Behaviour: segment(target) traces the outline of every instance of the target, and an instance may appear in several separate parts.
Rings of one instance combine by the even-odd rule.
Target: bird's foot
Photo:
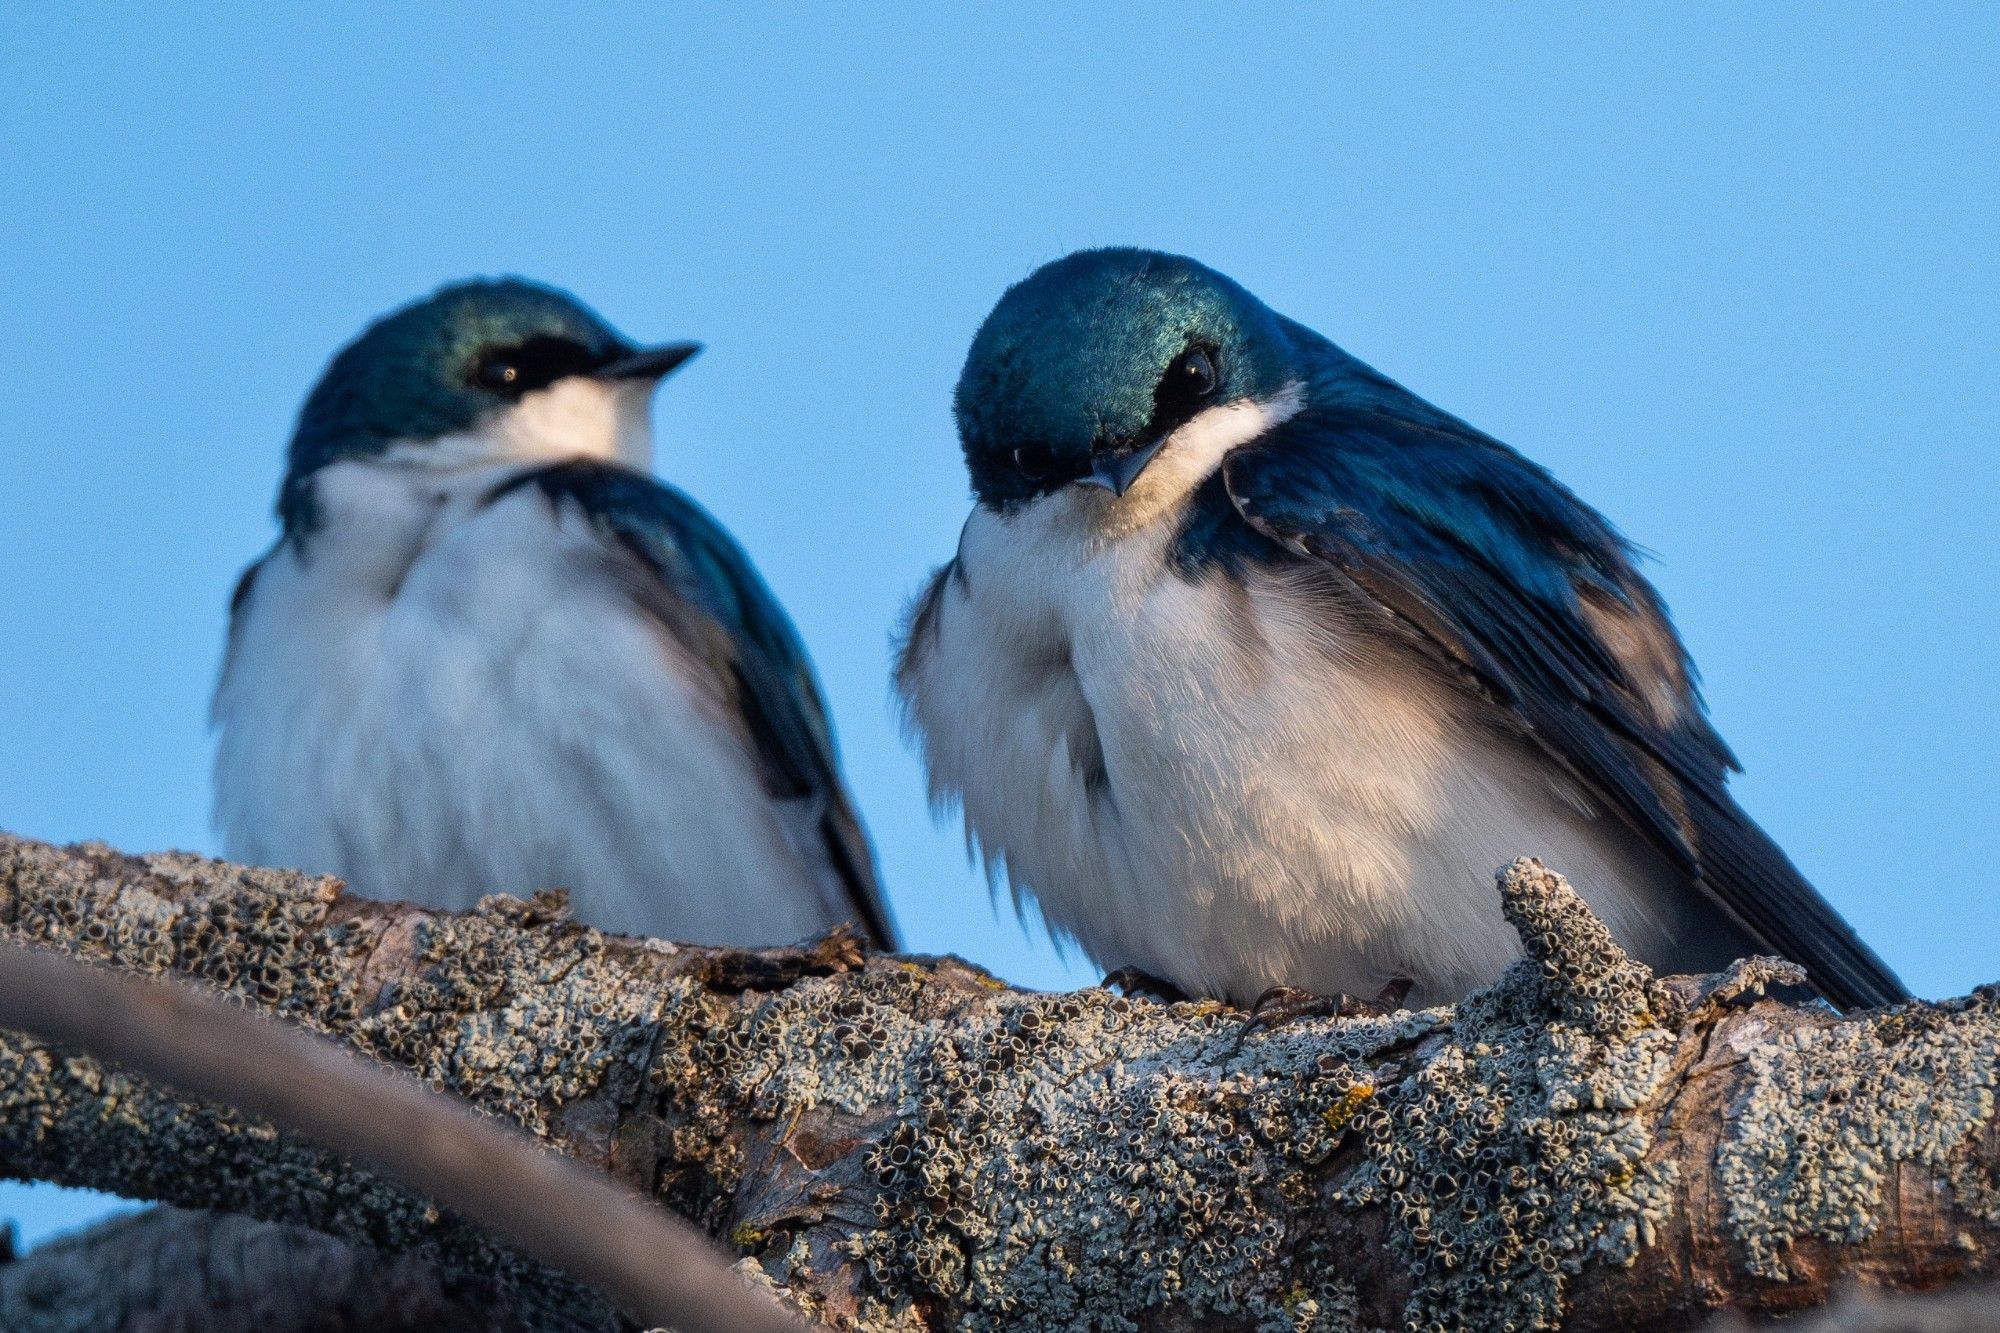
[[[793,946],[759,949],[717,948],[704,955],[695,974],[710,990],[733,994],[753,990],[774,992],[807,977],[833,975],[863,967],[867,951],[855,927],[845,924]]]
[[[1410,978],[1398,976],[1390,980],[1371,1001],[1342,993],[1320,995],[1284,985],[1270,987],[1253,1002],[1238,1039],[1259,1031],[1267,1031],[1304,1018],[1369,1018],[1386,1017],[1400,1010],[1413,984]]]
[[[1135,967],[1121,967],[1108,973],[1099,984],[1104,989],[1116,988],[1129,997],[1143,996],[1167,1004],[1185,1002],[1193,998],[1170,982]]]

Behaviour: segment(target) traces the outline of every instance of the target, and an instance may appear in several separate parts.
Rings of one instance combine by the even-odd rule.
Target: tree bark
[[[188,1098],[219,1102],[371,1169],[392,1184],[450,1209],[485,1235],[611,1299],[628,1318],[689,1333],[799,1333],[803,1325],[762,1283],[747,1282],[711,1238],[627,1184],[539,1145],[517,1129],[318,1034],[260,1015],[194,984],[129,976],[112,968],[0,939],[0,1025],[69,1048]]]
[[[1040,1328],[1289,1330],[1698,1328],[1717,1309],[1770,1314],[1822,1303],[1841,1279],[1918,1290],[1995,1272],[2000,1200],[1993,1108],[2000,1029],[1991,994],[1842,1018],[1813,1005],[1756,998],[1765,982],[1797,980],[1784,964],[1753,960],[1717,977],[1657,979],[1626,957],[1561,879],[1529,861],[1503,873],[1500,897],[1528,959],[1456,1009],[1254,1026],[1224,1005],[1017,992],[957,959],[862,958],[845,937],[795,949],[741,952],[608,937],[570,922],[556,899],[493,900],[463,917],[343,896],[335,882],[176,855],[128,858],[99,845],[64,848],[0,841],[0,927],[17,939],[131,970],[197,979],[407,1069],[650,1193],[735,1245],[796,1307],[835,1326],[881,1330]],[[8,1172],[309,1227],[392,1262],[416,1254],[447,1280],[518,1299],[525,1327],[611,1327],[605,1307],[536,1280],[483,1238],[316,1149],[223,1110],[191,1105],[72,1054],[0,1036],[0,1161]]]

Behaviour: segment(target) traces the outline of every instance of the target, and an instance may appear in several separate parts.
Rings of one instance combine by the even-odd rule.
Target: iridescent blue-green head
[[[1123,496],[1176,431],[1211,410],[1270,403],[1297,391],[1298,331],[1231,279],[1185,257],[1138,249],[1110,248],[1078,252],[1046,265],[1005,293],[976,334],[955,392],[956,417],[975,496],[985,506],[1003,510],[1072,485],[1094,486]]]
[[[327,465],[344,460],[375,460],[402,466],[452,469],[520,458],[602,456],[644,465],[650,454],[650,399],[654,384],[700,349],[696,343],[680,342],[641,348],[626,339],[580,301],[561,290],[516,278],[459,282],[378,319],[335,356],[306,400],[293,435],[278,509],[288,525],[311,523],[311,478]]]

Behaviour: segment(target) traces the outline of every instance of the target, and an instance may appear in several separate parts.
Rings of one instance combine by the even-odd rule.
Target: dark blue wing
[[[776,798],[821,798],[827,855],[848,889],[857,924],[877,947],[894,949],[897,941],[876,881],[872,852],[839,772],[834,740],[812,667],[787,616],[730,535],[691,499],[650,477],[612,464],[571,460],[513,477],[492,495],[532,485],[556,505],[574,502],[614,545],[632,556],[639,577],[632,593],[641,606],[662,623],[697,661],[704,663],[737,711],[762,763],[766,786]]]
[[[1805,965],[1821,991],[1842,1006],[1885,1004],[1906,996],[1901,984],[1730,797],[1724,783],[1735,762],[1704,714],[1688,659],[1655,593],[1634,566],[1632,550],[1606,521],[1535,464],[1386,381],[1371,380],[1330,407],[1315,406],[1229,457],[1222,475],[1228,501],[1259,535],[1298,555],[1324,562],[1381,612],[1380,629],[1420,653],[1489,705],[1489,717],[1529,738],[1641,832],[1761,946]]]

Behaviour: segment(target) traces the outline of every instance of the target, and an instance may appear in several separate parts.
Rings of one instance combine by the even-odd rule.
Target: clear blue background
[[[967,504],[947,403],[965,341],[1004,285],[1075,246],[1126,241],[1198,254],[1386,371],[1543,461],[1660,556],[1653,572],[1706,674],[1714,714],[1750,768],[1737,790],[1812,877],[1920,992],[1942,996],[2000,976],[1994,661],[1999,622],[2000,178],[2000,10],[1992,6],[1372,6],[1125,5],[828,7],[498,6],[129,6],[92,20],[8,5],[0,35],[0,825],[38,837],[208,849],[205,708],[233,575],[272,535],[268,508],[293,410],[328,354],[373,315],[458,275],[517,271],[573,288],[637,338],[701,337],[710,352],[661,393],[662,471],[710,505],[752,550],[816,651],[900,919],[914,948],[958,951],[1033,985],[1093,981],[990,902],[953,829],[934,827],[886,698],[888,628],[929,567],[949,553]],[[0,1190],[31,1238],[103,1206],[92,1197]]]

